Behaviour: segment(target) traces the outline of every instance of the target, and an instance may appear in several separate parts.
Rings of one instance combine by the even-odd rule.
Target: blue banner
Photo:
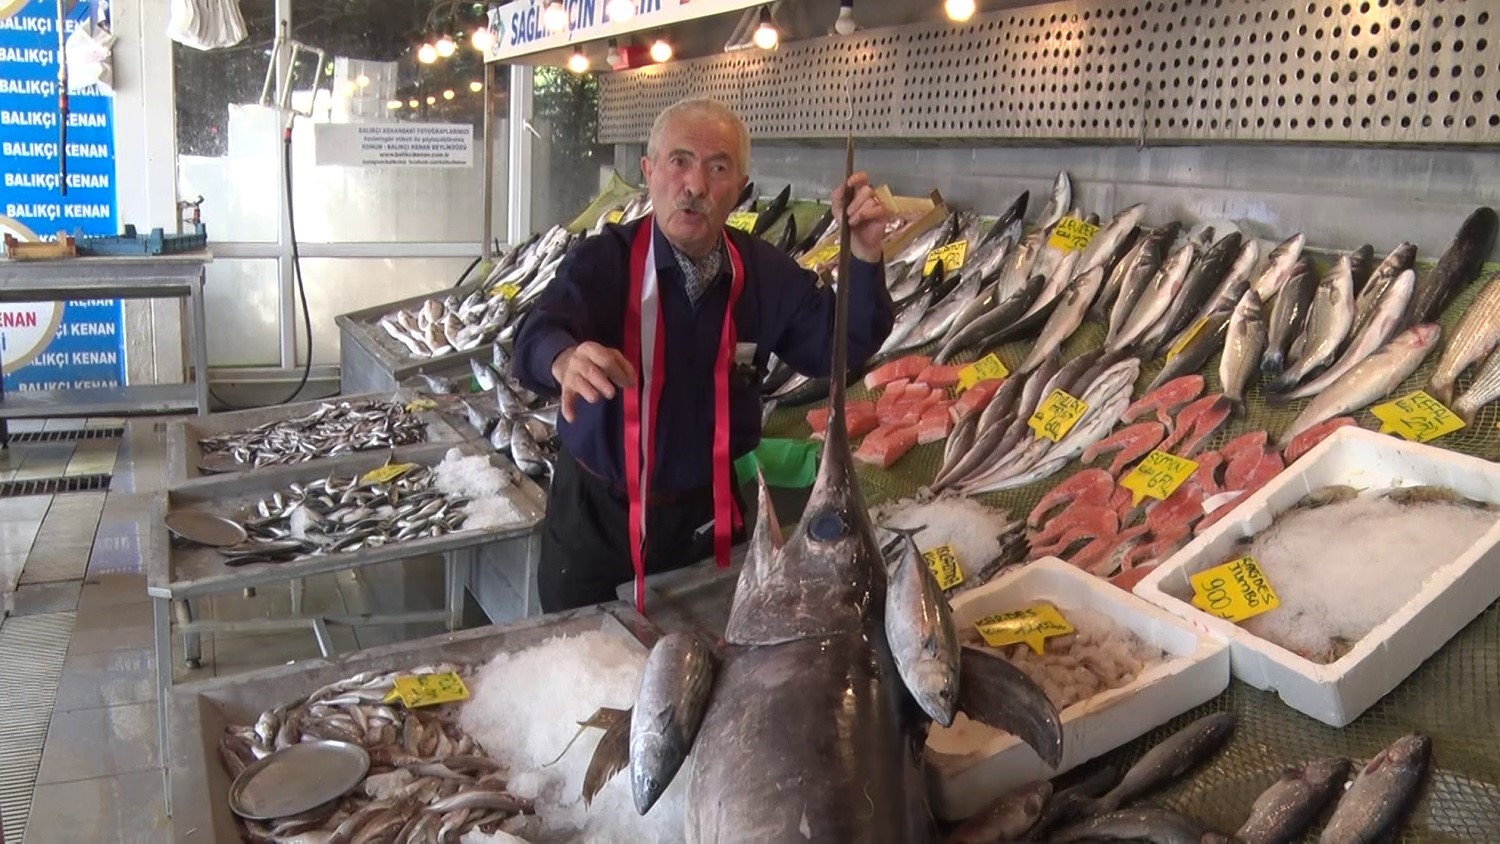
[[[112,96],[94,86],[70,93],[65,146],[62,138],[58,65],[57,0],[22,0],[19,11],[0,21],[0,229],[22,240],[53,240],[59,234],[117,235],[120,231],[116,199]],[[3,360],[6,390],[18,391],[118,386],[124,382],[123,308],[118,300],[87,300],[50,303],[0,304],[0,356]],[[88,20],[94,2],[81,2],[74,10],[64,29],[68,35],[78,23]],[[65,152],[66,196],[62,190]]]

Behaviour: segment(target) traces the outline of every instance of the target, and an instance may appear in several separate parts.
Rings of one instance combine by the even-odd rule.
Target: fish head
[[[1384,767],[1393,767],[1405,769],[1424,767],[1430,757],[1432,742],[1429,736],[1414,733],[1405,735],[1386,748],[1366,765],[1363,773],[1369,773]]]
[[[1263,301],[1253,288],[1248,290],[1236,305],[1237,316],[1241,319],[1252,321],[1261,321],[1263,317]]]
[[[958,673],[956,666],[950,665],[939,659],[923,659],[912,667],[909,691],[925,713],[943,727],[952,727],[958,701],[957,677]]]
[[[1413,327],[1392,342],[1401,344],[1414,348],[1426,348],[1436,343],[1441,335],[1441,326],[1437,323],[1424,323]]]

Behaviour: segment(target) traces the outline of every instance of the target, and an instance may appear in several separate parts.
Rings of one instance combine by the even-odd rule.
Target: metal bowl
[[[182,510],[167,514],[164,520],[166,526],[170,532],[181,539],[207,546],[224,547],[236,545],[245,541],[248,537],[244,527],[240,523],[222,516],[190,510]]]
[[[298,743],[272,753],[248,766],[235,780],[229,789],[229,803],[232,810],[241,817],[256,820],[268,820],[296,815],[319,807],[346,794],[363,780],[371,765],[368,753],[359,745],[334,739]]]

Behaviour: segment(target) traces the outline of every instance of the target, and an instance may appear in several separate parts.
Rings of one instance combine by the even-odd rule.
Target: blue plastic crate
[[[181,234],[168,234],[160,227],[154,228],[148,236],[140,236],[133,225],[127,223],[121,236],[86,236],[80,227],[75,233],[75,241],[79,255],[162,255],[197,251],[206,248],[207,242],[206,227],[201,223],[196,223],[194,232]]]

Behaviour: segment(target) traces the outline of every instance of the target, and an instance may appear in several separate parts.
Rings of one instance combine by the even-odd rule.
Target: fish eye
[[[829,509],[821,512],[812,519],[809,525],[809,534],[814,540],[822,542],[832,542],[848,535],[848,526],[843,517],[837,510]]]

